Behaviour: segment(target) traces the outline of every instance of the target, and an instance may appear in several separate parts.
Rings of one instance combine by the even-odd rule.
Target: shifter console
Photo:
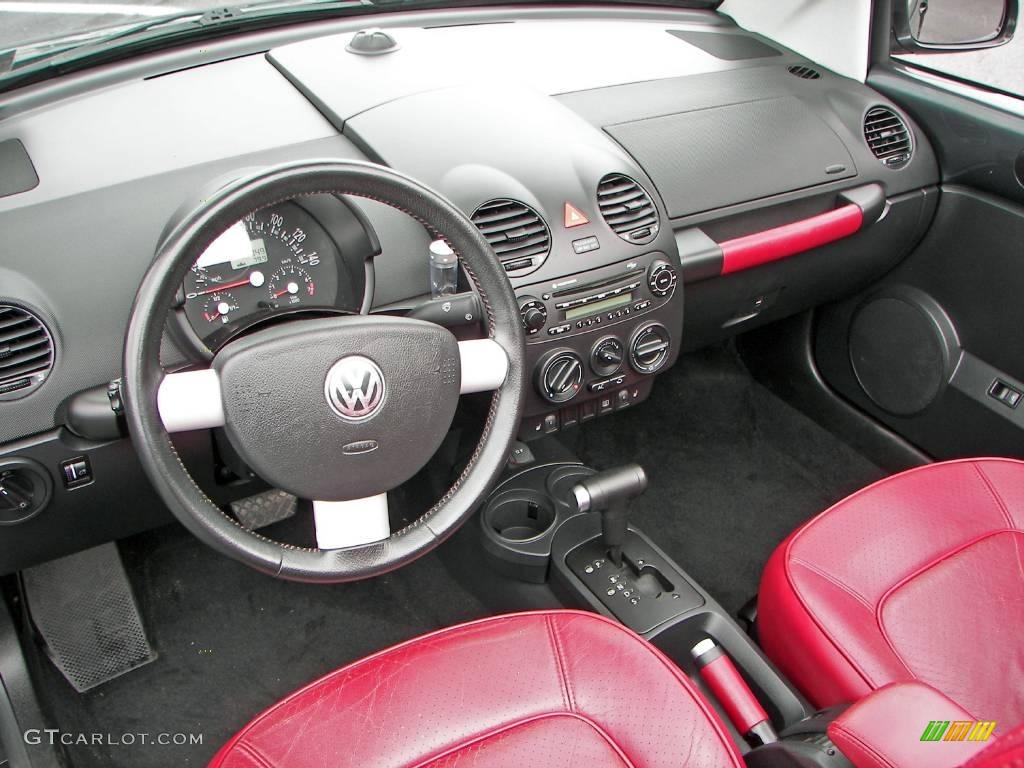
[[[705,600],[686,580],[675,574],[675,568],[647,545],[646,541],[632,531],[627,531],[621,549],[622,566],[616,566],[611,560],[602,538],[592,538],[567,554],[566,562],[569,568],[612,614],[640,634],[648,632],[666,621],[703,605]]]
[[[639,465],[631,464],[582,479],[571,489],[580,512],[597,512],[601,518],[601,536],[589,540],[567,553],[566,565],[613,615],[638,632],[647,632],[664,622],[704,604],[704,599],[671,565],[642,538],[628,529],[628,502],[643,493],[647,486],[646,474]]]

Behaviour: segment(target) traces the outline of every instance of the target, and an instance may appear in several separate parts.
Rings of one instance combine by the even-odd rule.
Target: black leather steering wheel
[[[369,577],[397,568],[430,551],[458,528],[476,508],[504,466],[519,425],[525,385],[524,338],[516,300],[503,269],[479,231],[461,211],[433,190],[394,170],[366,163],[324,160],[280,165],[228,184],[189,213],[165,236],[136,296],[126,336],[122,391],[130,435],[148,477],[169,508],[194,535],[215,549],[274,577],[307,582],[341,582]],[[441,326],[405,318],[365,315],[293,320],[245,335],[219,350],[208,369],[167,374],[160,366],[159,349],[168,311],[188,269],[218,235],[251,212],[298,196],[323,192],[371,198],[403,211],[448,240],[480,296],[488,338],[460,343]],[[175,451],[168,432],[223,426],[231,443],[256,473],[274,486],[313,500],[318,548],[306,548],[280,543],[248,530],[214,504],[192,479]],[[408,479],[428,462],[450,427],[460,393],[494,390],[480,442],[457,481],[432,508],[411,524],[392,533],[388,524],[386,492]]]

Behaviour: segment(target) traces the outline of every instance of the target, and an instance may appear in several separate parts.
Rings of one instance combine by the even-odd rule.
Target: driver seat
[[[210,768],[338,768],[345,766],[440,768],[458,765],[637,768],[742,768],[743,762],[719,718],[678,667],[647,641],[615,622],[591,613],[562,610],[499,616],[444,629],[369,656],[317,680],[264,712],[241,730],[215,755]]]

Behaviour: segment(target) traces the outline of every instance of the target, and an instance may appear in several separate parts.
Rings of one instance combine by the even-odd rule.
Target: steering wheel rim
[[[408,176],[381,166],[355,161],[317,160],[288,163],[261,171],[228,184],[181,219],[164,238],[135,298],[126,335],[122,392],[129,432],[143,467],[158,494],[187,529],[211,547],[264,573],[287,580],[333,583],[366,578],[393,570],[431,551],[455,531],[474,511],[502,470],[518,430],[526,384],[524,338],[515,297],[504,272],[485,239],[464,213],[435,191]],[[368,198],[402,210],[432,231],[443,233],[479,294],[489,339],[498,344],[508,360],[504,379],[493,392],[480,442],[455,484],[420,518],[380,541],[342,549],[307,548],[277,542],[243,527],[208,498],[184,467],[165,428],[158,404],[161,386],[167,376],[159,363],[159,350],[167,313],[188,269],[217,235],[252,211],[302,195],[325,193]]]

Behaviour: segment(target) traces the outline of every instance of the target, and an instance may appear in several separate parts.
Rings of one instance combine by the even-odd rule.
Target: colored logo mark
[[[996,721],[930,721],[921,736],[919,741],[987,741],[991,735],[996,725]]]

